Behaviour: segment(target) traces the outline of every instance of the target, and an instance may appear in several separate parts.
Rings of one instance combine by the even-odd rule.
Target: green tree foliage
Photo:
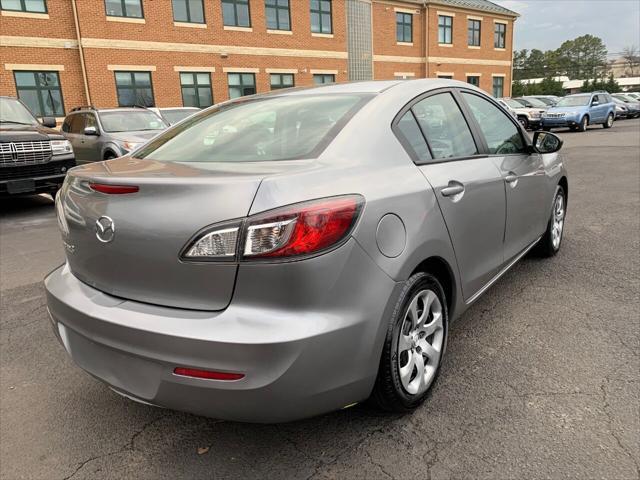
[[[517,80],[512,84],[512,96],[514,97],[530,95],[553,95],[560,96],[564,95],[564,91],[562,87],[562,82],[561,82],[549,77],[543,79],[541,83],[535,83],[527,84]]]
[[[619,84],[617,82],[611,74],[608,79],[602,78],[597,78],[593,81],[585,80],[582,87],[581,86],[580,91],[584,93],[589,92],[604,90],[610,93],[616,93],[621,91]]]

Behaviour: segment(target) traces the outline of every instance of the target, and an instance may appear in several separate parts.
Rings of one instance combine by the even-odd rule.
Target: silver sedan
[[[54,333],[77,365],[119,393],[137,401],[219,418],[255,422],[288,421],[347,407],[371,397],[382,409],[405,412],[420,406],[436,380],[445,352],[450,324],[530,249],[551,257],[560,250],[569,184],[559,151],[563,141],[549,132],[536,132],[531,140],[516,120],[482,90],[453,80],[428,80],[367,82],[286,90],[234,100],[207,109],[174,126],[126,157],[71,169],[55,205],[68,261],[44,279]]]

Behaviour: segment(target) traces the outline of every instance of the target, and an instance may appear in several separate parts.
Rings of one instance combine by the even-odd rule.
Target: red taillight
[[[126,194],[135,193],[139,191],[139,186],[121,185],[102,184],[96,183],[90,183],[89,186],[92,190],[102,193],[107,194]]]
[[[176,367],[173,372],[175,375],[198,378],[215,380],[232,381],[242,379],[246,375],[239,373],[221,372],[187,368],[180,367]]]
[[[329,248],[344,239],[354,226],[363,203],[362,197],[358,195],[349,195],[306,202],[249,218],[245,240],[244,258],[276,258],[309,255]]]

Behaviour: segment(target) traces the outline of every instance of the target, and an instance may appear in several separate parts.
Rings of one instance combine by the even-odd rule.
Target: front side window
[[[228,73],[229,99],[237,98],[248,95],[252,95],[256,93],[255,74],[251,73]]]
[[[397,128],[407,143],[416,155],[417,160],[421,162],[429,160],[432,158],[425,139],[411,110],[409,109],[397,123]]]
[[[438,42],[441,44],[452,44],[452,33],[453,17],[444,15],[438,15]]]
[[[335,83],[335,75],[333,74],[314,74],[313,77],[313,81],[314,85],[319,85]]]
[[[504,77],[493,77],[493,96],[496,98],[502,98],[504,95]]]
[[[331,0],[310,0],[311,10],[311,31],[315,33],[332,34],[332,4]]]
[[[481,46],[481,20],[468,19],[468,46]]]
[[[371,96],[343,93],[342,95],[318,95],[276,96],[265,98],[255,98],[216,107],[194,115],[164,134],[157,137],[136,153],[136,157],[159,161],[192,162],[241,162],[274,161],[307,158],[314,158],[331,140],[351,117]]]
[[[213,97],[211,85],[211,77],[209,73],[205,72],[184,72],[180,74],[181,91],[182,93],[183,106],[190,107],[206,108],[213,104]]]
[[[222,4],[223,22],[225,26],[251,27],[249,4],[249,0],[222,0]]]
[[[205,22],[203,0],[172,0],[173,14],[174,21],[179,22],[204,24]]]
[[[396,37],[398,42],[410,43],[413,41],[412,34],[412,23],[413,15],[406,13],[396,12]]]
[[[494,40],[494,48],[505,48],[506,42],[506,24],[500,23],[495,23]]]
[[[290,11],[289,0],[265,0],[265,11],[267,28],[271,30],[280,30],[289,31],[291,30]]]
[[[115,78],[118,101],[118,105],[122,107],[141,106],[149,107],[155,105],[150,72],[140,72],[118,71],[115,74]]]
[[[106,16],[111,16],[135,18],[143,18],[142,0],[105,0]]]
[[[270,74],[270,82],[271,90],[275,90],[280,89],[294,87],[294,74],[282,73]]]
[[[477,87],[479,87],[480,81],[480,77],[478,76],[467,76],[467,83],[468,83]]]
[[[15,71],[14,74],[17,93],[19,98],[27,105],[34,115],[39,117],[48,116],[52,116],[57,117],[64,116],[64,108],[58,72],[53,72]]]
[[[469,128],[458,105],[450,93],[443,93],[430,96],[412,106],[412,110],[429,144],[434,159],[443,159],[472,156],[478,153],[478,151]]]
[[[46,13],[47,9],[46,0],[0,0],[0,6],[1,10],[12,11],[16,11],[34,13]]]
[[[462,95],[466,101],[482,132],[486,140],[490,154],[513,154],[525,152],[525,146],[518,128],[502,110],[487,100],[477,95],[463,92]]]

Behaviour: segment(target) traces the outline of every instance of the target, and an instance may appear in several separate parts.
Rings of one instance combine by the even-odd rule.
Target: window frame
[[[332,0],[318,0],[318,9],[313,8],[310,0],[310,25],[311,33],[318,34],[333,35],[333,5]],[[317,13],[319,16],[319,31],[314,31],[313,27],[313,23],[311,21],[311,17],[313,13]],[[322,15],[329,13],[329,27],[330,27],[328,32],[323,31]],[[328,12],[322,9],[322,1],[328,1],[329,5],[329,9]]]
[[[492,95],[497,98],[501,98],[504,97],[505,77],[503,76],[492,76]],[[501,95],[495,95],[496,81],[496,79],[501,79],[502,83],[501,84],[501,88],[502,92]],[[530,108],[532,107],[527,107]]]
[[[40,92],[44,90],[52,90],[57,89],[60,96],[60,101],[62,108],[62,112],[60,116],[55,113],[52,116],[57,118],[66,116],[66,112],[62,88],[59,71],[41,70],[13,70],[14,83],[16,90],[16,95],[18,98],[36,118],[42,118],[52,115],[44,115],[44,107]],[[38,106],[42,114],[41,116],[36,112],[31,111],[31,110],[26,102],[20,98],[20,90],[28,90],[37,92]],[[52,88],[50,87],[42,87],[38,85],[35,74],[39,74],[37,73],[55,74],[57,78],[57,86]],[[19,87],[17,82],[16,73],[29,73],[34,76],[35,86],[27,86]]]
[[[265,23],[268,30],[287,31],[292,31],[291,10],[291,0],[287,0],[287,6],[285,7],[278,5],[278,0],[274,0],[276,5],[268,5],[267,2],[269,0],[265,0]],[[267,14],[267,9],[274,9],[276,13],[276,28],[271,27],[268,25]],[[289,24],[289,28],[281,28],[280,24],[280,20],[279,13],[280,10],[286,10],[287,12]]]
[[[223,26],[231,27],[248,28],[252,28],[252,24],[251,9],[250,0],[221,0],[221,3]],[[239,25],[238,20],[238,5],[246,5],[247,7],[248,25]],[[234,23],[230,24],[226,23],[224,13],[224,4],[229,4],[233,5],[234,15]]]
[[[413,14],[408,13],[404,12],[396,12],[396,41],[400,43],[413,43]],[[410,29],[410,38],[408,41],[404,36],[405,28],[407,25]],[[398,27],[402,25],[402,38],[398,38]],[[406,19],[409,16],[409,21],[407,24]]]
[[[467,30],[468,34],[467,45],[475,47],[481,47],[482,39],[481,37],[482,33],[482,21],[478,19],[468,18],[468,26]],[[475,35],[477,31],[477,43],[470,43],[475,41]]]
[[[253,72],[236,72],[229,71],[227,74],[227,91],[229,99],[233,100],[244,97],[257,94],[257,87],[256,74]],[[239,88],[244,89],[245,86],[249,86],[243,83],[243,75],[253,75],[253,87],[255,91],[253,94],[244,94],[244,91],[241,96],[237,97],[231,97],[231,88]],[[240,76],[240,83],[237,85],[231,85],[229,82],[229,75],[234,74]]]
[[[118,107],[134,107],[138,104],[134,103],[133,105],[121,105],[120,100],[119,89],[131,89],[136,90],[135,77],[135,73],[145,73],[149,75],[149,87],[138,87],[141,88],[149,88],[151,91],[152,105],[145,105],[145,107],[154,107],[156,103],[155,100],[155,94],[153,86],[153,80],[151,71],[139,71],[123,70],[114,71],[114,79],[116,90],[116,94],[118,105]],[[129,73],[131,77],[132,82],[130,87],[118,87],[117,76],[118,73]]]
[[[270,78],[270,89],[271,91],[278,90],[295,87],[295,74],[293,73],[270,73],[269,80]],[[282,86],[283,84],[282,80],[284,76],[291,76],[292,80],[292,84],[289,86]],[[272,80],[274,76],[278,76],[280,79],[280,86],[275,88],[273,86]]]
[[[454,17],[450,15],[446,15],[440,14],[438,17],[438,44],[449,45],[453,45],[453,27]],[[446,18],[449,19],[450,23],[448,26],[445,21],[445,23],[441,23],[441,20]],[[443,37],[443,41],[440,41],[440,36],[441,28],[444,33]],[[446,39],[447,35],[446,34],[448,30],[449,36],[449,40],[447,43]]]
[[[312,81],[314,86],[327,85],[335,84],[336,82],[336,74],[322,73],[315,73],[313,74],[312,75]],[[328,82],[316,83],[315,80],[316,77],[321,77],[323,78],[330,77],[334,78],[332,82]]]
[[[476,75],[467,75],[466,78],[466,82],[478,88],[480,87],[480,76]],[[473,83],[468,80],[471,78],[476,78],[478,81],[477,85]]]
[[[33,13],[38,14],[47,14],[49,13],[48,9],[47,0],[42,0],[44,7],[44,11],[40,11],[28,10],[26,6],[26,0],[19,0],[20,4],[20,9],[11,9],[3,7],[0,1],[0,10],[4,11],[13,12]]]
[[[507,24],[498,22],[494,22],[494,49],[506,49],[506,42]],[[499,40],[501,40],[501,46]]]
[[[179,78],[182,102],[182,106],[186,108],[194,106],[195,105],[185,105],[184,88],[194,88],[196,96],[197,101],[197,105],[195,107],[202,109],[207,108],[215,104],[211,74],[210,72],[200,72],[184,71],[179,73]],[[202,89],[208,88],[211,94],[211,105],[204,106],[200,104],[200,100],[199,91],[202,87]],[[208,75],[209,81],[208,85],[199,85],[197,80],[197,76],[205,74]],[[182,75],[191,75],[193,79],[193,83],[190,85],[183,85],[182,80]]]
[[[179,23],[191,23],[201,25],[206,25],[206,14],[205,9],[204,0],[199,0],[202,7],[202,13],[203,21],[201,22],[195,21],[191,19],[190,0],[184,0],[187,14],[187,20],[180,20],[176,19],[175,15],[175,11],[173,7],[175,0],[171,0],[172,11],[173,15],[173,21]]]
[[[144,0],[138,0],[140,5],[140,10],[141,16],[132,16],[127,14],[126,9],[126,4],[125,0],[116,0],[120,3],[123,14],[121,15],[113,14],[109,14],[107,10],[107,0],[104,0],[105,15],[108,17],[126,18],[139,19],[145,19],[144,4]]]

